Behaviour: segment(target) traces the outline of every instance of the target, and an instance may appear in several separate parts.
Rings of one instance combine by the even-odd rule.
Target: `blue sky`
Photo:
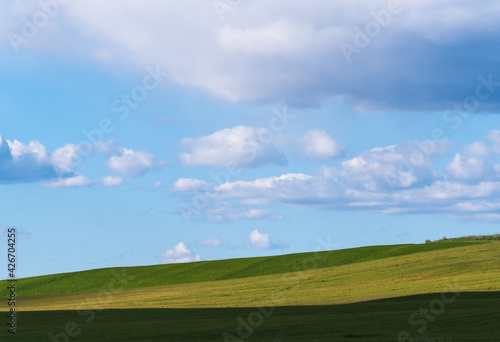
[[[39,1],[4,1],[0,6],[0,188],[0,242],[6,246],[6,228],[18,226],[18,277],[115,266],[127,266],[270,255],[381,244],[416,243],[452,236],[498,233],[500,217],[500,70],[497,62],[500,4],[486,0],[479,6],[463,1],[284,1],[139,1],[51,0]]]

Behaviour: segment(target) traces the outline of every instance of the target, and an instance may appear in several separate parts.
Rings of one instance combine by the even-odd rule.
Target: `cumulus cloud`
[[[125,180],[121,177],[117,176],[107,176],[102,178],[102,182],[103,186],[107,187],[111,187],[121,185],[124,181]]]
[[[258,128],[243,126],[237,126],[237,127],[220,130],[210,135],[196,138],[186,138],[181,141],[182,145],[190,152],[181,153],[180,158],[184,165],[209,165],[221,168],[233,166],[256,166],[266,164],[270,164],[287,165],[287,160],[283,153],[277,150],[272,143],[266,143],[269,139],[269,132],[264,128]]]
[[[197,261],[201,261],[200,255],[196,255],[191,249],[187,248],[183,242],[179,242],[178,244],[171,249],[167,250],[161,254],[161,263],[183,263]]]
[[[72,172],[74,163],[79,159],[78,149],[78,145],[74,144],[67,144],[62,147],[54,151],[51,156],[51,160],[57,169],[63,172]]]
[[[288,245],[284,242],[279,243],[281,244],[276,244],[272,242],[268,234],[260,233],[258,229],[254,229],[249,235],[250,242],[253,248],[260,249],[280,249],[288,247],[286,246]]]
[[[306,159],[317,160],[327,160],[339,157],[342,153],[345,147],[340,144],[327,133],[322,130],[308,130],[304,135],[302,139],[300,139],[300,145],[302,149],[302,154]]]
[[[455,178],[469,180],[474,179],[478,179],[482,178],[485,170],[485,166],[483,161],[479,159],[471,157],[472,158],[465,158],[459,154],[456,154],[453,160],[445,169]]]
[[[175,192],[180,191],[199,191],[204,190],[207,186],[207,182],[202,180],[185,178],[179,178],[173,185],[170,189],[170,190]]]
[[[26,145],[16,140],[11,141],[4,139],[0,135],[0,182],[5,184],[14,183],[37,182],[60,177],[70,177],[75,174],[68,169],[61,168],[58,163],[54,163],[44,146],[39,141],[31,141]]]
[[[116,172],[124,175],[139,176],[144,174],[150,170],[158,168],[164,164],[164,162],[160,160],[153,155],[147,152],[136,151],[122,147],[120,154],[113,156],[108,160],[107,167]]]
[[[211,189],[216,196],[209,199],[205,196],[209,205],[197,208],[207,220],[215,218],[222,221],[227,216],[237,220],[245,216],[231,215],[236,208],[238,213],[244,213],[251,209],[267,210],[266,206],[284,205],[296,208],[313,208],[323,210],[359,210],[379,212],[391,214],[414,213],[434,213],[456,218],[465,218],[493,220],[500,205],[498,201],[500,194],[500,155],[491,155],[491,134],[483,141],[478,141],[463,147],[463,152],[450,156],[445,155],[450,144],[445,141],[441,142],[411,143],[374,148],[342,162],[337,167],[323,166],[312,174],[292,173],[246,181],[228,181]],[[437,165],[442,165],[441,159],[449,160],[444,170],[436,170]],[[197,194],[200,201],[204,198],[204,192]],[[216,216],[218,210],[220,215]]]
[[[136,176],[142,175],[151,169],[158,168],[165,163],[149,153],[124,148],[112,141],[84,145],[66,144],[50,154],[42,143],[34,140],[26,144],[19,141],[4,139],[0,134],[0,184],[39,182],[44,187],[80,187],[92,185],[95,181],[89,179],[76,171],[77,167],[83,158],[98,154],[109,158],[107,166],[111,169],[121,174]],[[119,181],[120,177],[104,177],[103,185],[108,186]]]
[[[250,240],[251,244],[254,248],[261,249],[270,249],[272,245],[271,242],[270,238],[268,234],[263,234],[258,231],[258,229],[254,229],[249,235]]]
[[[269,164],[286,165],[288,160],[284,153],[289,151],[302,159],[311,160],[329,160],[341,156],[345,147],[323,130],[309,130],[301,137],[296,137],[273,133],[270,129],[263,128],[240,126],[221,130],[209,135],[196,138],[185,138],[180,142],[188,152],[181,153],[180,158],[184,165],[192,166],[197,165],[209,165],[220,168],[254,167]]]
[[[112,0],[108,1],[88,0],[67,6],[64,17],[66,24],[87,35],[91,51],[99,60],[129,55],[136,64],[160,65],[172,75],[172,81],[191,87],[197,87],[229,101],[283,101],[298,105],[315,105],[327,98],[342,97],[362,108],[383,108],[421,110],[432,109],[448,109],[452,103],[462,103],[467,96],[474,96],[475,86],[483,83],[477,78],[499,74],[499,66],[491,58],[500,48],[498,35],[500,6],[495,0],[484,0],[480,6],[464,1],[401,1],[401,5],[389,8],[387,0],[361,0],[343,1],[313,0],[306,2],[299,0],[252,1],[225,13],[222,22],[211,1],[186,0],[181,2],[142,1],[140,6],[133,0]],[[492,92],[483,86],[481,94],[487,93],[482,110],[498,110],[500,101],[500,91]],[[14,12],[11,5],[3,4],[4,17],[20,23],[23,14]],[[344,43],[353,46],[355,52],[347,54],[340,48]],[[366,43],[359,43],[359,31],[367,35]],[[378,25],[382,13],[389,14],[390,18]],[[367,28],[375,26],[379,32],[366,34]],[[103,55],[102,42],[112,42]],[[475,51],[465,55],[463,51]]]

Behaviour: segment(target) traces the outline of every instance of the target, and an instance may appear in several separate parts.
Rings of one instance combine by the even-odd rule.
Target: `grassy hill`
[[[284,273],[299,270],[333,267],[414,254],[471,245],[475,245],[482,242],[462,241],[464,242],[393,245],[373,246],[340,250],[292,254],[279,256],[246,258],[198,262],[183,264],[172,264],[134,267],[100,269],[27,278],[20,280],[24,296],[59,294],[69,293],[93,292],[107,289],[111,278],[115,277],[113,272],[123,273],[132,278],[127,284],[121,284],[121,287],[128,289],[156,286],[235,279]],[[0,281],[0,288],[4,288],[8,281]]]
[[[488,341],[499,342],[500,296],[500,241],[473,241],[437,242],[413,245],[376,246],[325,252],[294,254],[274,257],[237,259],[170,265],[102,269],[22,279],[18,281],[18,332],[14,338],[6,333],[6,329],[0,329],[0,340],[27,341],[241,341],[408,341]],[[65,330],[69,321],[76,324],[75,336],[55,335]],[[432,316],[411,320],[412,315],[420,315],[421,310],[431,310]],[[242,322],[253,322],[247,333],[242,334]],[[6,310],[6,299],[1,299],[0,310]],[[3,281],[0,285],[3,290],[7,282]],[[445,304],[443,298],[453,298]],[[418,331],[425,323],[425,329]]]
[[[275,257],[238,259],[183,264],[96,270],[23,279],[18,281],[19,302],[25,311],[109,308],[177,308],[232,307],[270,305],[319,305],[347,303],[409,295],[448,291],[452,288],[459,288],[464,291],[500,291],[500,242],[453,242],[415,245],[381,246],[315,253],[295,254]]]

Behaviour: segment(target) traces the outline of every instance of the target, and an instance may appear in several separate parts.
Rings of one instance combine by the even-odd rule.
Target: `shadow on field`
[[[460,293],[440,293],[393,298],[359,303],[328,306],[308,306],[248,308],[184,309],[135,309],[88,311],[79,312],[75,311],[19,312],[17,316],[17,331],[15,335],[9,334],[5,324],[0,333],[0,341],[58,341],[62,342],[77,341],[107,342],[144,341],[271,341],[275,342],[294,341],[431,341],[435,342],[482,341],[500,342],[500,292],[466,292]]]

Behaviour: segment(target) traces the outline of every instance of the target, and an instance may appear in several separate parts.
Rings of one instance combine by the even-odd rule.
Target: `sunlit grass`
[[[26,311],[37,310],[65,310],[114,308],[176,308],[231,307],[275,305],[318,305],[348,303],[416,294],[462,291],[500,291],[500,243],[492,242],[411,254],[336,266],[313,269],[305,269],[294,272],[225,280],[155,286],[140,288],[119,288],[114,291],[100,291],[77,293],[28,296],[20,296],[18,300],[20,308]]]

